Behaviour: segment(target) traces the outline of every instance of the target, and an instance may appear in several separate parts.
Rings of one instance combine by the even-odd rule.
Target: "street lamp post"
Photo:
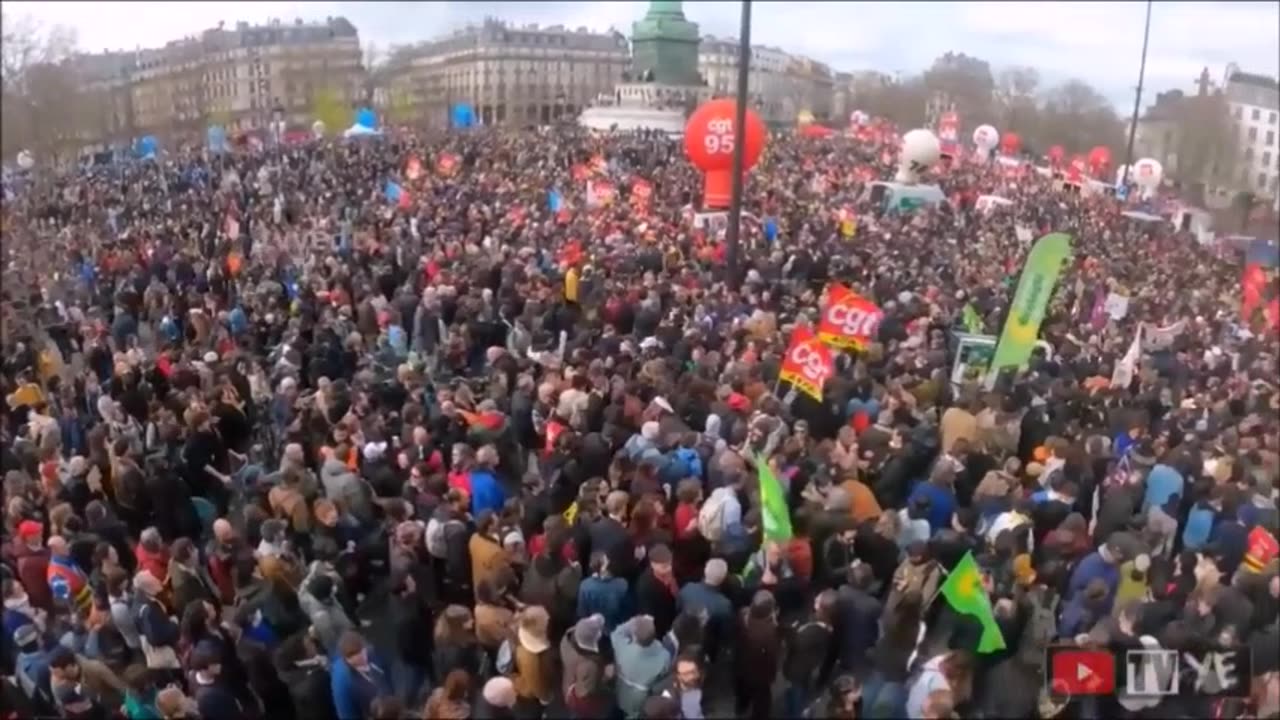
[[[731,201],[726,232],[728,282],[730,289],[737,290],[741,282],[740,238],[743,186],[744,144],[743,139],[748,101],[749,75],[751,56],[751,0],[742,0],[741,7],[737,84],[734,131],[736,135],[732,163]]]
[[[1121,180],[1121,186],[1126,186],[1133,161],[1133,154],[1137,125],[1139,117],[1147,57],[1151,22],[1152,0],[1148,0],[1146,6],[1144,34],[1138,82],[1136,90],[1135,101],[1128,135],[1124,167]]]

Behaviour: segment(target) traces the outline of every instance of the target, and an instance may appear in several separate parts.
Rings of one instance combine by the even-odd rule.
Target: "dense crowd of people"
[[[1168,224],[1132,221],[1113,197],[1064,193],[1048,178],[963,160],[932,175],[950,201],[908,213],[886,213],[862,192],[870,180],[891,178],[889,143],[776,135],[746,183],[741,277],[730,276],[722,233],[697,219],[701,180],[667,137],[485,129],[426,138],[400,135],[210,155],[197,149],[70,173],[15,177],[4,204],[4,553],[3,713],[10,717],[242,719],[856,717],[1277,717],[1280,712],[1280,580],[1274,551],[1280,458],[1276,335],[1239,317],[1240,263],[1220,258]],[[1050,646],[1104,649],[1246,647],[1252,658],[1246,693],[1231,697],[1086,697],[1046,683]],[[1040,331],[1053,350],[991,386],[951,378],[958,331],[999,334],[1029,245],[1020,235],[1069,232],[1074,246]],[[780,359],[793,327],[815,323],[825,287],[839,281],[884,311],[874,343],[840,355],[819,401],[778,382]],[[966,556],[976,558],[1005,649],[977,653],[981,627],[938,596],[946,575]],[[764,540],[757,463],[767,463],[786,488],[792,537]],[[1130,383],[1111,384],[1140,324],[1157,329]],[[618,189],[613,203],[588,203],[585,173]],[[1125,312],[1097,312],[1109,292],[1130,298]],[[1013,205],[977,210],[982,194],[1003,195]]]

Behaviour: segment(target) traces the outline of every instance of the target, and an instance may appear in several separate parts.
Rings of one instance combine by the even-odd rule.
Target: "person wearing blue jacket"
[[[383,666],[376,659],[359,634],[349,630],[339,638],[337,655],[330,660],[330,679],[332,696],[338,716],[344,720],[366,720],[371,717],[370,710],[376,698],[393,695],[393,691],[389,677]]]
[[[1101,580],[1107,591],[1104,599],[1100,601],[1101,609],[1104,614],[1111,611],[1119,581],[1119,565],[1122,560],[1118,555],[1119,551],[1113,544],[1107,543],[1081,560],[1072,573],[1068,584],[1067,599],[1068,603],[1084,592],[1092,580]]]
[[[593,552],[590,561],[592,576],[585,579],[580,583],[577,600],[577,619],[583,619],[599,613],[604,618],[606,631],[611,632],[629,617],[628,598],[628,586],[626,580],[611,575],[607,555],[601,552]]]
[[[492,469],[498,464],[497,452],[490,446],[486,446],[477,451],[475,467],[470,471],[469,478],[471,486],[471,512],[473,517],[478,517],[486,510],[500,515],[506,499],[506,494]]]
[[[1153,466],[1146,479],[1146,486],[1143,504],[1143,512],[1153,507],[1163,507],[1173,495],[1184,496],[1184,476],[1173,467],[1163,463]]]
[[[953,472],[949,466],[940,464],[932,474],[929,480],[917,484],[910,498],[924,497],[929,500],[929,508],[927,518],[932,534],[936,533],[951,526],[951,519],[957,503],[952,485]]]

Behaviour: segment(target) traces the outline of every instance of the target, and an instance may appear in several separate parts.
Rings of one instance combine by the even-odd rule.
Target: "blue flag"
[[[548,198],[548,207],[551,212],[554,213],[558,212],[562,206],[562,198],[558,191],[553,189],[554,190],[549,191]]]
[[[770,217],[765,219],[764,230],[764,234],[766,239],[769,243],[773,243],[776,239],[778,234],[778,227],[776,218]]]
[[[388,202],[394,203],[398,202],[402,192],[400,185],[392,181],[387,181],[384,187],[384,196]]]

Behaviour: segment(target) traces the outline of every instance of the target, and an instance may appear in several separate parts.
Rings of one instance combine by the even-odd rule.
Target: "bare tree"
[[[1173,175],[1189,186],[1202,188],[1208,184],[1230,187],[1235,186],[1237,153],[1236,133],[1225,98],[1221,93],[1181,98],[1175,109],[1176,131],[1175,135],[1176,163]]]
[[[1070,153],[1086,153],[1093,147],[1101,145],[1111,148],[1113,157],[1120,158],[1125,144],[1125,126],[1106,97],[1086,82],[1075,78],[1050,89],[1043,95],[1038,122],[1034,128],[1019,130],[1024,136],[1027,146],[1039,154],[1051,145],[1061,145]]]
[[[1039,73],[1035,68],[1023,66],[1014,66],[1003,70],[999,73],[996,83],[995,97],[996,103],[996,115],[993,119],[1002,127],[1015,128],[1033,122],[1039,110],[1036,96],[1040,83]]]
[[[5,157],[24,148],[53,159],[71,148],[79,134],[75,126],[84,119],[78,107],[79,84],[74,67],[68,62],[74,53],[76,38],[73,28],[58,25],[46,30],[29,17],[16,17],[6,14],[0,17],[0,78],[2,82],[0,141]]]
[[[963,117],[989,117],[995,85],[990,66],[985,60],[959,53],[949,51],[936,59],[933,64],[924,74],[922,79],[925,87],[930,94],[944,94]]]
[[[857,95],[856,102],[861,109],[873,116],[883,117],[902,127],[919,127],[925,120],[928,91],[921,79],[909,79],[902,82],[894,82],[869,87]]]

